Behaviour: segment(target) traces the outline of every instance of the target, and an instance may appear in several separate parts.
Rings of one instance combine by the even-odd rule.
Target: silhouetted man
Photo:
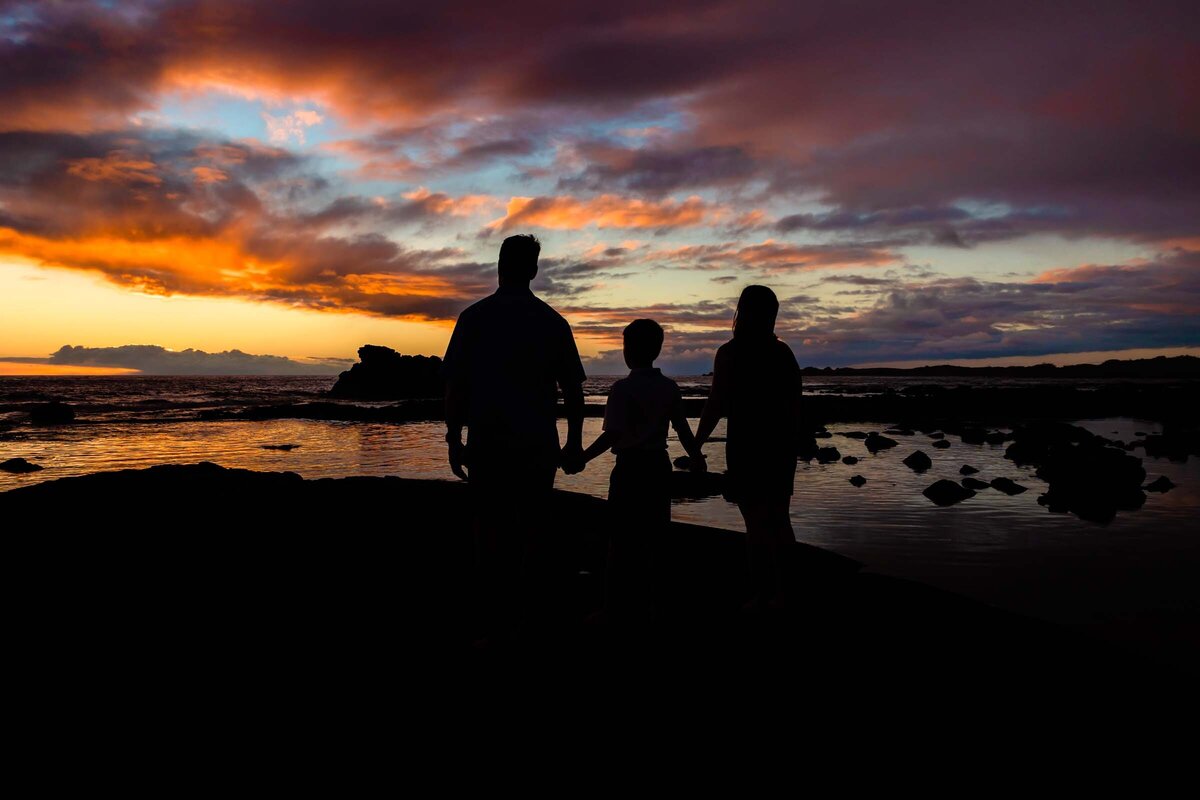
[[[556,546],[569,532],[550,532],[546,525],[555,473],[561,461],[572,462],[582,457],[583,369],[569,324],[560,314],[532,293],[528,284],[536,276],[540,242],[531,234],[505,238],[499,252],[497,291],[461,311],[444,357],[443,372],[446,379],[446,417],[450,467],[456,475],[470,482],[476,524],[477,554],[486,599],[501,628],[516,620],[518,583],[524,571],[525,587],[539,604],[560,603],[564,598],[544,596],[555,589],[548,567],[559,559]],[[567,444],[560,449],[556,418],[557,386],[562,390],[568,423]],[[464,424],[469,431],[466,445],[461,441]]]

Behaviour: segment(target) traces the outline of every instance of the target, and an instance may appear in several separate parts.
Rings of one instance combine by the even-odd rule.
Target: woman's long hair
[[[733,321],[733,334],[735,339],[775,339],[774,327],[779,307],[777,296],[769,287],[758,285],[750,285],[745,287],[739,298]]]

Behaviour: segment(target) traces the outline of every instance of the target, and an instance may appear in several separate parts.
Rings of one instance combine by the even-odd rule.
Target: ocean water
[[[1200,462],[1144,458],[1149,481],[1166,474],[1178,487],[1165,494],[1149,494],[1145,506],[1104,526],[1049,512],[1036,502],[1046,486],[1032,472],[1003,458],[1005,445],[967,445],[952,436],[950,449],[934,449],[928,435],[895,436],[900,446],[871,456],[860,441],[840,434],[888,428],[890,420],[830,426],[833,438],[820,442],[860,458],[859,464],[799,464],[790,515],[798,539],[861,560],[868,569],[913,578],[1012,609],[1060,621],[1087,624],[1123,613],[1126,608],[1194,609],[1199,595],[1193,578],[1200,559]],[[375,475],[451,479],[440,423],[392,424],[305,420],[197,421],[200,409],[321,400],[334,379],[303,377],[107,377],[0,378],[0,420],[20,418],[27,404],[57,398],[73,404],[87,424],[38,428],[22,425],[0,435],[0,461],[21,456],[46,468],[30,475],[0,474],[0,491],[35,482],[96,471],[208,460],[228,467],[294,471],[307,478]],[[959,479],[958,469],[965,462],[981,470],[976,478],[1009,477],[1030,490],[1011,497],[987,488],[955,507],[935,507],[920,492],[939,478]],[[721,497],[674,503],[674,519],[745,530],[739,510]],[[605,497],[612,456],[604,454],[579,475],[558,474],[556,487]],[[1095,433],[1126,440],[1161,429],[1151,421],[1120,418],[1078,421]],[[894,379],[855,379],[806,381],[806,391],[859,392],[898,386]],[[916,448],[931,456],[933,469],[916,474],[900,462]],[[589,402],[602,403],[612,378],[595,378],[588,384]],[[724,444],[715,441],[706,448],[711,470],[724,470]],[[707,378],[679,379],[686,392],[704,394]],[[601,419],[585,419],[585,441],[599,434]],[[668,445],[673,457],[684,453],[673,434]],[[847,480],[860,473],[868,482],[856,489]],[[263,447],[280,444],[300,445],[288,452]]]

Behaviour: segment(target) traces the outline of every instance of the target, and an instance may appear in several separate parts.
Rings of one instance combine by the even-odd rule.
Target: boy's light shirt
[[[633,368],[629,375],[614,383],[606,403],[603,428],[615,437],[612,447],[614,453],[633,450],[657,450],[666,448],[667,433],[671,418],[683,396],[674,381],[664,376],[658,367]]]

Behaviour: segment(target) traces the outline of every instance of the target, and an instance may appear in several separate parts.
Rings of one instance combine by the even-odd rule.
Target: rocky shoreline
[[[492,669],[537,662],[590,671],[634,655],[687,669],[680,677],[710,692],[716,679],[728,690],[770,665],[785,665],[792,679],[821,682],[906,681],[949,703],[962,688],[996,681],[1040,696],[1081,697],[1086,685],[1169,678],[1177,673],[1147,650],[1141,654],[940,590],[871,572],[868,566],[798,542],[789,555],[788,580],[802,601],[795,611],[748,616],[738,612],[743,593],[744,535],[735,532],[673,522],[669,536],[670,567],[661,575],[670,610],[648,637],[592,628],[583,622],[599,604],[606,525],[605,501],[556,490],[554,512],[570,586],[551,602],[562,614],[558,627],[537,630],[501,652],[473,650],[478,607],[471,595],[467,485],[376,476],[307,480],[294,473],[228,469],[204,462],[108,472],[57,480],[0,493],[9,561],[23,566],[13,585],[18,594],[37,598],[23,624],[32,640],[20,646],[91,649],[91,658],[158,659],[180,647],[218,661],[234,657],[256,670],[285,668],[290,658],[319,663],[345,676],[393,668]]]

